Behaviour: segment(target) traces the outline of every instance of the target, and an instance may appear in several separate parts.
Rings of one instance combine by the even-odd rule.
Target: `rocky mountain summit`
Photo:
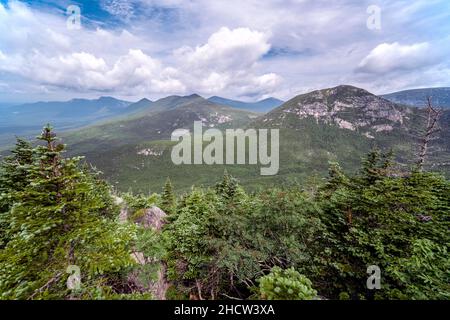
[[[266,125],[293,128],[298,124],[295,120],[304,119],[314,119],[316,123],[320,123],[328,125],[334,125],[340,128],[358,132],[372,138],[374,134],[381,132],[389,132],[395,129],[406,129],[412,115],[417,110],[400,105],[391,102],[362,89],[345,85],[337,87],[315,91],[295,97],[273,111],[267,114],[261,121]]]

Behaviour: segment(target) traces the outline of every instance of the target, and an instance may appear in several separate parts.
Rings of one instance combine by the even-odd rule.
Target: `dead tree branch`
[[[430,142],[434,139],[435,134],[440,131],[439,124],[438,126],[438,121],[442,114],[442,110],[433,107],[431,97],[427,97],[426,121],[426,125],[425,132],[421,138],[417,164],[418,171],[422,171],[428,153],[429,147]]]

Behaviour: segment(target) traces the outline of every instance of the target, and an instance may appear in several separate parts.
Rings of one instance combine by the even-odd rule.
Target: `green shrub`
[[[312,282],[306,277],[297,272],[294,268],[291,268],[284,270],[278,267],[274,267],[269,274],[259,279],[259,293],[261,299],[274,300],[311,300],[317,297],[317,291],[312,288]]]

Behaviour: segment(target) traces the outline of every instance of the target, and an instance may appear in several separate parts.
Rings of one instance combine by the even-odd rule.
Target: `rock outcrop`
[[[131,256],[139,265],[143,266],[149,264],[157,265],[158,269],[156,276],[156,280],[142,278],[141,271],[137,269],[128,275],[128,281],[132,287],[138,288],[142,292],[151,292],[155,300],[165,300],[166,292],[169,286],[169,284],[166,278],[166,266],[164,262],[155,260],[153,257],[146,257],[143,252],[134,251]],[[165,223],[165,219],[167,215],[164,211],[154,205],[153,207],[147,209],[143,209],[143,212],[133,219],[134,222],[145,228],[151,228],[156,232],[160,232]],[[130,212],[128,208],[123,207],[120,213],[119,220],[123,223],[130,219]]]

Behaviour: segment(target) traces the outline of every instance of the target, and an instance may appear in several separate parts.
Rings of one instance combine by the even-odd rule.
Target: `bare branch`
[[[438,121],[443,112],[441,109],[437,109],[433,107],[431,97],[427,97],[427,106],[426,113],[427,111],[426,120],[426,127],[423,135],[421,138],[420,148],[418,156],[417,166],[419,171],[422,171],[425,161],[430,149],[429,144],[432,141],[436,139],[435,134],[441,130],[438,126]]]

